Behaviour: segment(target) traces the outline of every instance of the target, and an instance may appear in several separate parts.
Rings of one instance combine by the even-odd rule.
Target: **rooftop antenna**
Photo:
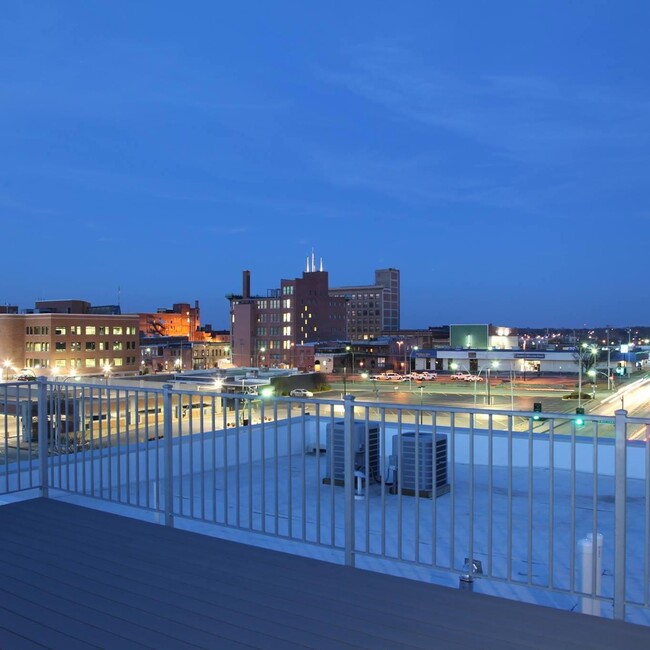
[[[319,269],[322,273],[323,269],[323,260],[321,256],[320,261],[320,269]]]
[[[311,260],[311,269],[313,273],[316,270],[315,265],[315,259],[314,250],[312,247]]]
[[[121,288],[122,287],[118,286],[117,291],[117,303],[118,307],[121,307],[120,301],[121,299]]]

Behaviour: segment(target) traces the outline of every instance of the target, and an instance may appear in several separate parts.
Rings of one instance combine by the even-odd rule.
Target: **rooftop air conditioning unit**
[[[419,433],[416,438],[416,432],[408,432],[400,435],[394,435],[392,439],[392,454],[396,462],[392,492],[397,493],[400,487],[402,494],[412,496],[416,495],[427,498],[432,498],[435,484],[435,495],[439,496],[450,491],[447,475],[447,436],[442,434],[435,434],[435,449],[433,434],[424,432]]]
[[[354,472],[358,472],[368,479],[365,483],[370,483],[379,480],[379,427],[362,421],[354,421],[352,433],[354,442]],[[343,420],[330,423],[326,426],[327,438],[326,444],[327,454],[325,476],[323,483],[339,485],[344,485],[345,476],[344,422]],[[368,467],[366,467],[366,448],[368,452]]]

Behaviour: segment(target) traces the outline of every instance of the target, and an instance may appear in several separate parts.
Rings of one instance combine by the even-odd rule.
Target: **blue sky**
[[[647,38],[650,3],[602,1],[308,2],[79,2],[7,2],[0,18],[0,247],[0,302],[29,307],[39,298],[76,297],[98,304],[116,303],[119,286],[123,311],[145,311],[199,299],[203,322],[227,328],[227,293],[240,291],[242,270],[251,269],[253,292],[264,294],[282,279],[300,276],[312,247],[330,274],[330,285],[371,284],[375,268],[396,267],[402,271],[402,326],[414,327],[463,322],[490,322],[512,326],[560,326],[650,324],[647,290],[650,211],[650,49]]]

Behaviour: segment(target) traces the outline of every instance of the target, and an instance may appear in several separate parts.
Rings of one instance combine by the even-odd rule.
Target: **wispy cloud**
[[[6,194],[0,194],[0,206],[9,210],[37,217],[46,217],[59,214],[56,210],[33,205]]]
[[[650,123],[647,118],[650,101],[646,98],[624,97],[608,88],[575,85],[545,78],[494,74],[461,77],[440,69],[424,65],[415,55],[398,43],[359,45],[352,52],[349,70],[322,71],[322,78],[384,107],[396,117],[408,119],[420,124],[452,133],[488,147],[513,160],[536,163],[574,164],[576,156],[592,156],[594,148],[639,145],[640,138],[646,145],[650,139]]]

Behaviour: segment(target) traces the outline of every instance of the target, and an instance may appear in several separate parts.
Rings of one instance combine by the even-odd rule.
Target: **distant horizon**
[[[585,324],[579,325],[519,325],[507,322],[482,320],[475,321],[450,321],[445,323],[411,326],[401,325],[401,330],[425,330],[431,328],[449,327],[451,325],[489,325],[509,327],[519,330],[533,329],[538,330],[548,329],[553,330],[603,330],[650,329],[650,325],[636,324],[616,325],[612,324],[600,325]],[[201,326],[210,325],[213,330],[229,331],[228,322],[228,308],[226,308],[226,324],[222,326],[215,325],[214,321],[205,318],[203,305],[200,299],[174,299],[153,309],[125,309],[122,303],[114,302],[96,302],[85,297],[60,297],[56,298],[39,298],[31,302],[30,307],[19,304],[6,303],[6,306],[17,307],[20,313],[34,308],[36,302],[45,301],[55,301],[78,300],[90,303],[92,307],[111,306],[119,306],[122,314],[155,313],[160,309],[171,309],[173,304],[186,303],[194,306],[195,300],[199,302]]]

